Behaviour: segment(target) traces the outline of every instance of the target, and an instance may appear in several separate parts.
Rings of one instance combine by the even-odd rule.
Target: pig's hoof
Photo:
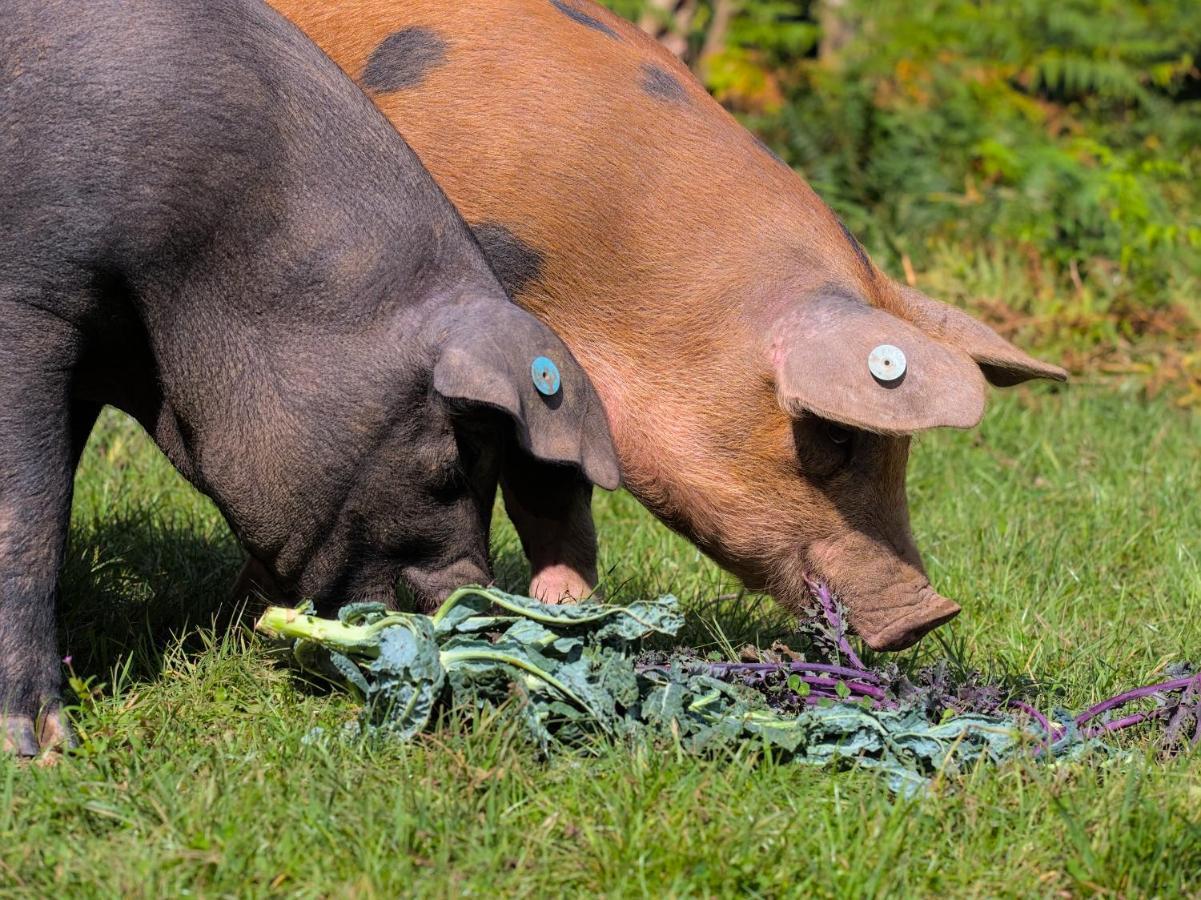
[[[0,718],[0,738],[3,752],[22,757],[36,757],[39,751],[34,722],[31,717],[6,715]]]
[[[45,713],[36,720],[32,717],[7,715],[0,718],[0,751],[22,757],[30,758],[39,756],[42,752],[60,751],[75,746],[74,734],[62,710],[52,710]]]
[[[587,579],[574,569],[565,565],[551,565],[537,572],[531,580],[530,589],[530,597],[548,604],[574,603],[594,595],[594,589]]]
[[[66,716],[60,708],[46,713],[41,717],[38,732],[39,743],[42,750],[66,750],[77,746],[74,732]]]

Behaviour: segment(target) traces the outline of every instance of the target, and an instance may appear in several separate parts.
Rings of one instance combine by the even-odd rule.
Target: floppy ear
[[[980,370],[966,352],[934,340],[902,319],[846,295],[817,294],[792,307],[777,321],[772,335],[771,354],[779,403],[793,417],[807,412],[851,427],[887,434],[906,434],[941,426],[966,428],[975,425],[983,415],[986,389]]]
[[[433,387],[440,396],[466,410],[482,407],[503,411],[511,417],[519,443],[532,456],[546,462],[577,466],[591,482],[612,491],[620,485],[620,470],[603,406],[590,380],[562,342],[533,316],[508,303],[483,302],[446,309],[450,321],[441,332],[439,354],[433,370]],[[544,392],[537,388],[532,367],[536,359]],[[556,374],[558,383],[554,391],[549,390]]]
[[[898,313],[922,331],[939,341],[964,350],[977,362],[991,384],[1002,387],[1010,386],[1035,378],[1045,378],[1062,382],[1067,380],[1067,373],[1062,368],[1042,362],[1028,355],[1002,338],[990,328],[953,306],[931,299],[915,289],[905,287],[901,289]]]

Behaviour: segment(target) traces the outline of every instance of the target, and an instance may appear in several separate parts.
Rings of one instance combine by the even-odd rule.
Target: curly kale
[[[1117,751],[1103,737],[1148,719],[1165,721],[1165,744],[1178,748],[1201,743],[1201,675],[1182,667],[1170,681],[1127,692],[1073,717],[1057,713],[1053,720],[982,676],[940,663],[906,679],[894,667],[867,669],[847,641],[843,610],[827,589],[813,585],[817,607],[807,626],[812,645],[825,659],[811,663],[793,651],[759,662],[712,662],[681,653],[639,657],[638,642],[653,634],[674,636],[684,623],[674,596],[620,606],[590,602],[572,606],[548,605],[490,588],[466,587],[453,593],[433,616],[389,612],[381,603],[344,606],[337,620],[320,619],[305,609],[270,608],[255,626],[267,635],[291,641],[291,661],[302,670],[343,685],[363,700],[360,733],[407,741],[431,727],[437,709],[514,710],[531,738],[547,751],[557,744],[578,744],[598,735],[612,739],[670,741],[696,754],[753,741],[779,758],[817,765],[854,765],[881,771],[896,791],[918,790],[932,777],[1025,754],[1046,760]],[[1116,711],[1140,700],[1155,706],[1114,719]]]

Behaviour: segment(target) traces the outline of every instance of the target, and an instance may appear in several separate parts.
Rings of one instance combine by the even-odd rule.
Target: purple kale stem
[[[853,681],[846,681],[839,679],[823,678],[815,676],[811,676],[801,679],[813,687],[836,689],[838,684],[843,683],[852,694],[860,694],[878,700],[887,699],[884,691],[877,687]]]
[[[1195,681],[1197,676],[1187,677],[1141,687],[1115,696],[1099,703],[1079,714],[1076,718],[1077,725],[1081,725],[1098,715],[1109,710],[1125,705],[1130,702],[1163,693],[1167,693],[1187,688]]]
[[[841,698],[837,697],[837,695],[832,693],[817,693],[816,692],[808,695],[803,698],[805,705],[812,706],[818,705],[824,702],[841,702]]]
[[[797,673],[811,691],[804,700],[810,705],[823,700],[870,699],[876,709],[896,709],[896,703],[889,699],[887,692],[879,685],[880,677],[873,672],[826,664],[811,664],[800,660],[789,663],[744,663],[698,662],[687,666],[690,671],[716,677],[741,676],[756,683],[762,682],[769,674]],[[637,666],[638,672],[665,671],[670,667],[660,664]],[[845,698],[839,696],[837,690],[840,685],[846,688],[847,694]]]
[[[845,677],[826,677],[822,675],[801,675],[802,680],[813,688],[836,690],[838,684],[843,684],[853,694],[868,696],[881,701],[887,699],[886,692],[875,684],[865,683],[866,679],[861,679],[861,673],[847,669]],[[809,668],[803,664],[795,664],[796,668],[770,664],[739,664],[703,663],[689,668],[715,677],[744,674],[754,676],[762,676],[778,672],[782,673],[790,671],[801,673]],[[663,666],[640,667],[640,671],[665,670]],[[836,672],[835,675],[843,676],[844,672]]]
[[[867,681],[881,682],[880,676],[869,670],[819,663],[811,663],[803,661],[796,661],[787,663],[730,663],[720,662],[703,664],[710,672],[732,673],[730,674],[757,672],[769,673],[779,671],[786,671],[796,673],[813,672]]]
[[[1170,745],[1176,742],[1191,711],[1187,702],[1192,691],[1192,687],[1182,696],[1181,701],[1171,716],[1164,733],[1164,740],[1166,744]]]
[[[1184,691],[1164,733],[1164,741],[1166,745],[1172,745],[1178,742],[1190,716],[1196,716],[1201,729],[1201,672],[1197,672],[1193,677],[1190,686]],[[1196,744],[1196,739],[1191,742]]]
[[[856,668],[861,670],[866,668],[849,643],[846,638],[846,628],[838,612],[836,603],[827,585],[823,582],[814,580],[806,576],[805,579],[809,589],[819,602],[827,622],[833,630],[839,651]]]
[[[1017,709],[1036,720],[1043,729],[1049,740],[1056,740],[1060,736],[1056,733],[1056,729],[1062,730],[1062,726],[1053,725],[1046,716],[1034,707],[1021,701],[1010,701],[1008,705],[1012,708]]]
[[[1159,718],[1163,716],[1164,710],[1152,710],[1129,715],[1119,719],[1103,723],[1083,730],[1086,737],[1097,737],[1107,733],[1115,732],[1129,727],[1151,718]]]

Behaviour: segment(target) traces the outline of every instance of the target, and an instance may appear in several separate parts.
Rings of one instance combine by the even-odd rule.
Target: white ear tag
[[[897,347],[889,344],[881,344],[872,350],[868,358],[868,367],[872,375],[881,382],[894,382],[905,374],[907,363],[904,352]]]

